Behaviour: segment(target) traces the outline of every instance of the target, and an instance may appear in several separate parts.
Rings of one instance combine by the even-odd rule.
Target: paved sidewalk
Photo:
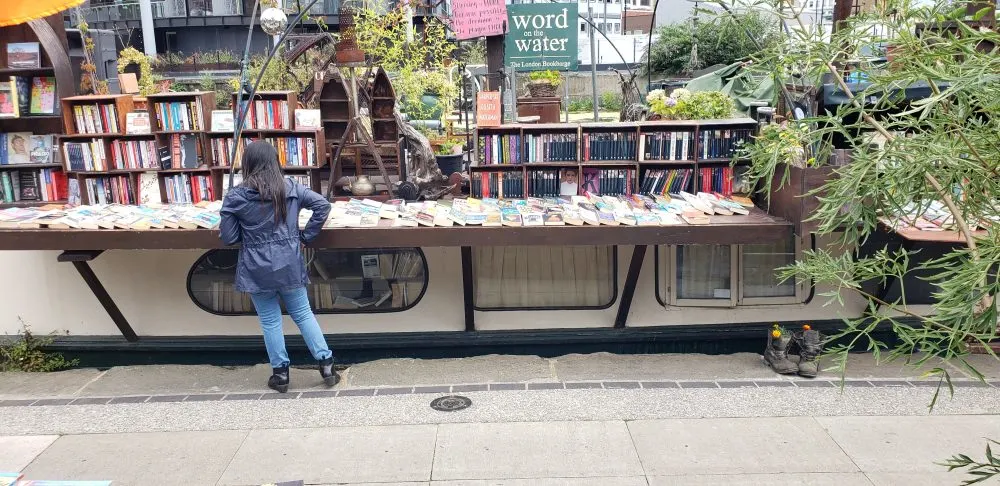
[[[115,485],[257,485],[275,481],[300,479],[309,484],[362,484],[544,486],[716,485],[958,485],[963,477],[933,464],[957,452],[981,453],[985,436],[1000,437],[1000,419],[978,416],[943,417],[816,417],[693,419],[614,421],[479,423],[318,428],[161,432],[0,438],[0,470],[23,470],[28,479],[113,479]]]
[[[954,396],[943,395],[932,412],[927,409],[936,385],[921,376],[920,370],[875,365],[869,356],[853,356],[843,389],[835,376],[811,380],[775,376],[752,354],[721,356],[683,355],[623,356],[596,354],[553,358],[493,356],[456,360],[386,360],[353,366],[344,373],[345,382],[331,391],[322,387],[314,370],[294,370],[292,393],[281,395],[265,390],[266,367],[153,366],[74,371],[39,375],[0,373],[0,471],[23,471],[29,479],[107,479],[117,485],[258,485],[274,481],[303,480],[308,484],[353,484],[463,486],[803,485],[958,485],[965,477],[934,464],[960,452],[981,458],[988,438],[1000,438],[1000,368],[992,358],[974,357],[988,383],[958,380]],[[450,413],[432,410],[430,401],[450,394],[471,398],[471,407]]]

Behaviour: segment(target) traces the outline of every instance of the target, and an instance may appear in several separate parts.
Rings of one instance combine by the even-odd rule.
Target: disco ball
[[[285,29],[287,25],[288,19],[286,15],[282,9],[274,7],[270,7],[262,11],[260,18],[260,26],[264,32],[272,36],[281,34]]]

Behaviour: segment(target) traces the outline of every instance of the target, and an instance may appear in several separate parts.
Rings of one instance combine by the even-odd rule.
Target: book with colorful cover
[[[14,486],[17,482],[23,475],[20,473],[6,473],[0,472],[0,486]]]
[[[55,77],[34,77],[32,80],[30,104],[30,114],[36,115],[53,114],[55,111]]]

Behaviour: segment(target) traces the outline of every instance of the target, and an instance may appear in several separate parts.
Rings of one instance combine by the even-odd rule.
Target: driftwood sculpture
[[[404,120],[401,113],[396,108],[393,113],[410,157],[407,163],[407,179],[419,188],[420,194],[423,199],[437,199],[451,191],[456,186],[450,185],[437,164],[435,155],[428,139],[411,125]]]
[[[614,69],[615,73],[619,76],[619,82],[622,101],[619,120],[623,122],[642,121],[646,118],[647,112],[646,106],[640,101],[640,94],[635,82],[639,71],[628,72],[624,72]]]

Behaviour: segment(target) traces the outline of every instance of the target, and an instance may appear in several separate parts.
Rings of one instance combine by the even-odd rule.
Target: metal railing
[[[237,16],[243,14],[242,1],[235,0],[152,0],[151,5],[154,19],[217,16]],[[89,6],[80,8],[89,23],[101,22],[140,21],[141,17],[139,2],[131,1],[127,2],[92,2]],[[338,0],[325,0],[335,2]]]

